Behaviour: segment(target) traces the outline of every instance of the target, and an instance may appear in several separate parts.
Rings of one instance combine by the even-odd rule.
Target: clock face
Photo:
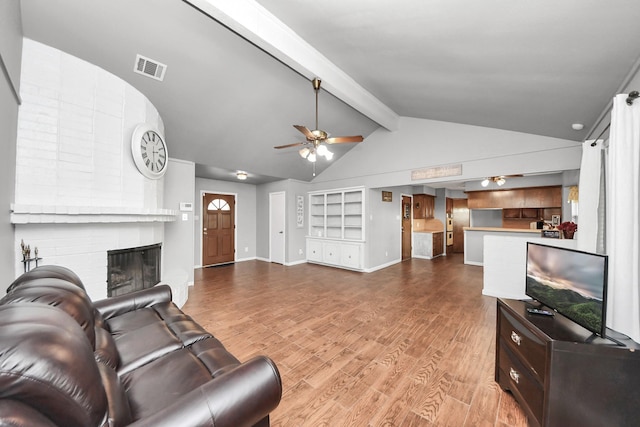
[[[153,129],[146,125],[139,125],[134,131],[132,139],[132,153],[134,161],[137,167],[142,174],[149,178],[158,179],[165,173],[168,159],[167,148],[164,139],[158,131]]]

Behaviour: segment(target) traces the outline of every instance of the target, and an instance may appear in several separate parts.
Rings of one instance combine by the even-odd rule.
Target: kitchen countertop
[[[439,233],[444,232],[444,230],[413,230],[414,233]]]
[[[532,233],[539,234],[543,230],[537,229],[520,229],[510,228],[488,227],[463,227],[463,231],[480,231],[501,232]]]

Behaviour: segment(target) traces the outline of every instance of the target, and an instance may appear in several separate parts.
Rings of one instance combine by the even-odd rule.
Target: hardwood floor
[[[433,260],[412,259],[373,273],[360,273],[309,264],[288,267],[259,261],[253,261],[195,270],[195,284],[183,309],[224,343],[229,350],[242,361],[260,353],[271,357],[279,368],[283,383],[283,400],[271,416],[272,426],[525,426],[527,419],[511,395],[502,391],[494,380],[496,302],[494,298],[482,296],[482,267],[464,265],[460,253]]]

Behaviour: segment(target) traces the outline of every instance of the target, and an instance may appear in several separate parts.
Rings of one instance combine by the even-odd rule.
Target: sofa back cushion
[[[76,427],[98,426],[103,424],[107,415],[107,401],[97,363],[94,359],[93,348],[89,343],[82,328],[69,316],[58,308],[41,304],[22,303],[0,306],[0,390],[0,399],[8,399],[18,401],[36,410],[59,426]]]
[[[52,278],[38,278],[21,283],[21,286],[15,288],[0,300],[0,305],[16,304],[36,302],[53,306],[60,308],[73,318],[83,329],[92,347],[95,343],[94,320],[94,308],[91,301],[84,290],[69,282],[62,279]]]
[[[16,279],[12,283],[7,289],[7,293],[20,286],[25,282],[33,279],[42,278],[58,278],[70,282],[84,290],[86,290],[80,278],[71,270],[65,267],[54,265],[44,265],[35,268],[23,274]]]

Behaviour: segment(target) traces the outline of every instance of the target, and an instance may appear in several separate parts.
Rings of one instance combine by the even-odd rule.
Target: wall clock
[[[164,138],[158,130],[146,124],[140,124],[135,129],[132,136],[131,146],[133,159],[136,166],[141,173],[148,178],[153,179],[158,179],[163,176],[167,169],[168,157],[167,147]]]

